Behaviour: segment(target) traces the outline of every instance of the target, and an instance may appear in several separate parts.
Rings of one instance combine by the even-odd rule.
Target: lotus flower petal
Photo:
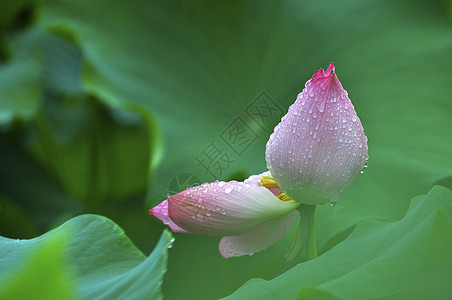
[[[276,127],[267,144],[266,151],[266,159],[268,168],[281,189],[293,199],[304,204],[318,204],[328,202],[335,202],[340,195],[351,182],[356,175],[364,168],[368,157],[367,150],[367,138],[364,133],[363,127],[346,92],[343,88],[334,71],[333,62],[325,72],[322,68],[314,74],[287,113]]]
[[[219,249],[222,256],[226,258],[244,255],[251,255],[266,248],[280,240],[290,229],[297,217],[298,213],[297,211],[292,211],[292,212],[284,216],[268,222],[257,227],[251,230],[235,236],[226,236],[222,238],[219,244]]]
[[[169,201],[165,200],[152,209],[151,208],[150,213],[159,219],[165,224],[169,226],[173,232],[188,233],[190,233],[181,228],[173,222],[170,218],[168,214],[168,202]]]
[[[268,171],[265,172],[258,175],[253,175],[244,181],[244,183],[253,184],[258,184],[258,183],[262,178],[264,176],[270,177],[272,176],[270,172]],[[273,194],[277,196],[281,193],[281,189],[277,188],[269,188],[269,189]]]
[[[190,188],[178,194],[168,197],[168,211],[170,219],[181,228],[189,232],[198,234],[219,236],[234,235],[242,233],[269,221],[287,214],[296,208],[300,204],[293,201],[283,201],[277,198],[271,191],[264,187],[257,184],[253,177],[247,182],[239,182],[235,181],[206,183],[195,187]]]
[[[244,183],[247,184],[253,185],[257,185],[264,175],[265,176],[271,176],[271,173],[268,171],[267,171],[257,175],[252,175],[248,178],[244,180]]]

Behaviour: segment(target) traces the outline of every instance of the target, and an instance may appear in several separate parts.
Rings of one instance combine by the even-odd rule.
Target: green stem
[[[303,204],[298,207],[300,217],[292,244],[285,256],[280,267],[279,274],[281,274],[297,264],[316,258],[317,254],[315,232],[315,205],[303,205]]]
[[[309,228],[307,232],[304,232],[304,234],[308,234],[305,251],[306,249],[307,260],[313,259],[317,257],[317,251],[315,231],[315,211],[316,205],[309,205],[301,204],[298,209],[300,212],[301,222],[305,222],[310,226],[306,226]]]

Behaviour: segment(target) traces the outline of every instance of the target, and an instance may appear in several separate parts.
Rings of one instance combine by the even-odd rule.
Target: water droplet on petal
[[[365,172],[365,171],[368,166],[368,162],[367,159],[361,171],[360,172],[361,174]]]
[[[317,104],[317,108],[320,113],[323,113],[325,109],[326,101],[318,101]]]

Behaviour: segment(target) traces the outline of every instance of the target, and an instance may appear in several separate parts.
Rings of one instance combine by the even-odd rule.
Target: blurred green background
[[[89,213],[105,216],[117,223],[144,254],[149,255],[165,227],[147,211],[171,194],[193,184],[216,180],[239,180],[266,170],[264,155],[266,142],[274,127],[316,70],[334,61],[337,75],[348,92],[369,138],[369,169],[354,181],[335,207],[324,205],[317,209],[317,236],[320,255],[346,240],[358,222],[367,220],[396,221],[404,217],[414,196],[427,194],[434,185],[452,188],[452,1],[223,1],[119,1],[89,0],[3,1],[0,7],[0,236],[22,239],[36,237],[80,214]],[[163,285],[165,299],[214,299],[229,295],[251,278],[273,279],[292,240],[290,235],[268,249],[249,257],[222,259],[217,250],[219,238],[175,234],[174,247],[169,250],[168,269]],[[303,290],[297,297],[345,297],[350,294],[332,294]],[[434,225],[425,238],[437,235]],[[342,252],[336,251],[335,261],[343,260]],[[442,284],[427,284],[441,292]],[[451,258],[439,264],[452,266]],[[447,209],[447,227],[452,215]]]

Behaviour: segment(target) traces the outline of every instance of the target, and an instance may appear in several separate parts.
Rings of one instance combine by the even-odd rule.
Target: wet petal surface
[[[167,200],[165,200],[149,211],[150,213],[162,221],[164,224],[169,226],[173,232],[188,233],[190,233],[181,228],[171,220],[168,214],[168,204]]]
[[[256,177],[251,177],[250,181],[240,182],[233,181],[229,182],[220,182],[206,183],[186,190],[173,196],[168,197],[168,207],[169,217],[180,227],[190,232],[198,234],[220,236],[239,234],[274,219],[287,214],[296,208],[299,204],[293,201],[288,202],[282,201],[275,196],[271,191],[264,187],[257,184]]]
[[[219,249],[222,256],[226,258],[244,255],[252,255],[256,252],[263,250],[280,240],[289,230],[295,221],[298,214],[297,211],[292,211],[291,213],[261,225],[251,230],[235,236],[227,236],[222,238],[219,245]]]
[[[340,195],[355,177],[365,166],[368,157],[367,152],[367,138],[364,133],[363,127],[347,94],[335,74],[333,62],[325,72],[322,68],[314,74],[287,113],[276,127],[267,144],[266,155],[267,165],[272,175],[283,191],[296,201],[307,204],[318,204],[328,202],[335,202]]]

